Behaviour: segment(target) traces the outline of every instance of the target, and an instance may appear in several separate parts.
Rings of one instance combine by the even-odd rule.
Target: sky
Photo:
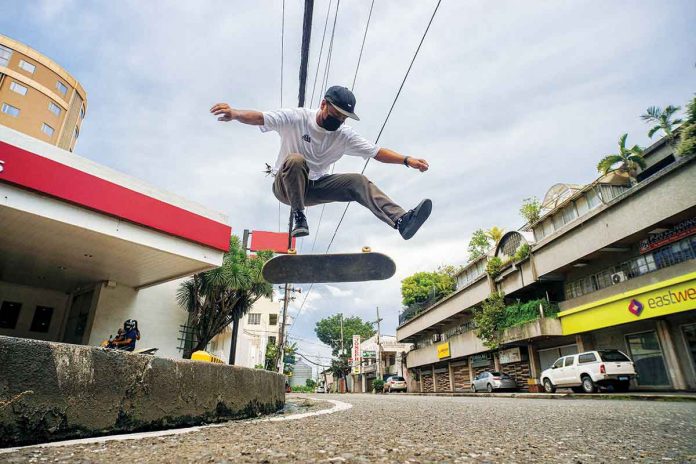
[[[327,364],[330,350],[315,338],[315,322],[338,312],[374,321],[379,306],[383,334],[397,333],[401,280],[415,272],[435,270],[440,265],[466,263],[468,241],[474,229],[498,226],[510,231],[524,225],[518,211],[524,197],[542,197],[555,182],[586,184],[597,178],[596,164],[604,155],[615,152],[619,135],[629,133],[628,143],[649,146],[648,127],[639,117],[649,106],[684,105],[696,92],[696,1],[527,1],[443,0],[378,145],[428,160],[431,169],[426,173],[371,161],[364,174],[407,210],[427,196],[434,204],[432,216],[413,239],[406,241],[359,205],[351,205],[341,226],[336,230],[344,204],[327,205],[319,226],[321,206],[308,209],[311,236],[299,243],[300,252],[325,252],[335,230],[336,236],[330,252],[356,252],[366,245],[391,256],[398,266],[394,278],[378,282],[305,286],[289,307],[294,321],[289,337],[309,359]],[[265,163],[274,164],[280,143],[278,135],[240,124],[219,122],[207,112],[214,103],[225,102],[236,108],[269,110],[297,105],[303,1],[285,0],[285,33],[282,41],[283,0],[157,1],[3,0],[0,32],[32,47],[55,60],[81,82],[87,92],[88,108],[75,153],[228,215],[234,234],[246,229],[278,231],[286,228],[288,209],[280,206],[271,191],[271,180],[262,173]],[[360,121],[350,125],[368,139],[375,140],[434,9],[437,0],[376,0],[354,89]],[[338,10],[328,84],[352,87],[371,0],[343,0]],[[315,0],[306,100],[316,108],[337,1]],[[361,172],[363,160],[347,156],[337,163],[336,172]],[[328,7],[332,6],[318,82],[313,85]]]

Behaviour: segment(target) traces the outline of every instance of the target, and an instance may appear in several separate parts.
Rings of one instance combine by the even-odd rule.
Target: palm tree
[[[657,131],[662,130],[672,146],[675,143],[673,131],[673,127],[681,123],[683,119],[677,119],[671,120],[671,117],[682,108],[669,105],[663,110],[657,106],[652,106],[647,109],[645,114],[641,115],[641,118],[648,123],[655,123],[656,125],[652,127],[648,133],[650,139]]]
[[[249,257],[242,248],[238,237],[232,235],[229,250],[224,256],[222,265],[218,268],[196,274],[181,284],[177,291],[177,300],[180,306],[189,312],[196,342],[191,352],[184,353],[184,357],[189,358],[192,352],[205,349],[210,340],[233,322],[232,345],[230,356],[230,364],[234,364],[238,334],[239,321],[259,298],[272,296],[272,285],[263,279],[261,272],[264,263],[272,256],[272,252],[260,252],[255,256]]]
[[[623,134],[619,140],[619,152],[616,154],[611,154],[606,156],[598,163],[597,168],[599,172],[605,175],[611,171],[618,171],[626,174],[632,179],[636,179],[638,167],[645,170],[646,164],[642,154],[643,150],[637,144],[629,149],[626,148],[626,144],[627,134]]]
[[[493,226],[493,227],[486,231],[485,233],[487,237],[491,239],[494,243],[494,245],[497,244],[504,234],[504,229],[500,228],[496,226]]]

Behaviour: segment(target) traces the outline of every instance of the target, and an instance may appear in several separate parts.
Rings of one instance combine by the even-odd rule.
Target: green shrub
[[[496,256],[489,259],[486,266],[486,271],[490,277],[494,279],[499,276],[502,271],[504,264],[500,258]]]
[[[541,209],[541,204],[539,200],[535,197],[531,197],[529,198],[525,198],[520,209],[520,214],[527,220],[528,224],[532,224],[538,221],[540,217]]]
[[[312,393],[314,392],[314,388],[305,385],[301,386],[297,385],[299,386],[292,386],[291,388],[292,392],[305,393]]]
[[[385,382],[381,379],[375,379],[372,384],[375,391],[376,392],[381,393],[379,392],[383,392]]]
[[[530,246],[526,243],[522,243],[518,248],[514,256],[513,257],[513,261],[517,262],[521,261],[525,259],[529,256],[530,250]]]

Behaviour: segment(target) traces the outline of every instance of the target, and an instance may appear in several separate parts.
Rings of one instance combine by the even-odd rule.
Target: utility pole
[[[377,348],[378,354],[377,352],[378,371],[379,379],[383,379],[382,358],[381,360],[382,355],[381,340],[380,341],[381,333],[381,323],[382,319],[379,315],[379,309],[380,308],[376,307],[377,319],[376,321],[377,325]]]
[[[284,284],[284,295],[281,301],[283,301],[282,320],[279,330],[278,346],[279,350],[278,359],[278,372],[282,374],[284,365],[283,367],[284,348],[286,343],[285,336],[285,327],[287,322],[288,302],[295,299],[295,297],[290,295],[296,292],[301,294],[301,289],[295,289],[294,287],[290,287],[289,284]]]
[[[344,351],[344,342],[343,321],[343,313],[340,313],[340,334],[341,352],[339,358],[340,359],[344,356],[345,352]],[[343,378],[344,382],[344,388],[346,388],[347,389],[345,373],[341,372],[341,377]],[[341,393],[340,390],[340,381],[339,384],[339,393]]]

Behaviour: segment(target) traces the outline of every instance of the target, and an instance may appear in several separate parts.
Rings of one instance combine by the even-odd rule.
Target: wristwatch
[[[403,162],[404,165],[408,167],[409,167],[408,162],[408,160],[412,157],[408,156],[405,156]]]

